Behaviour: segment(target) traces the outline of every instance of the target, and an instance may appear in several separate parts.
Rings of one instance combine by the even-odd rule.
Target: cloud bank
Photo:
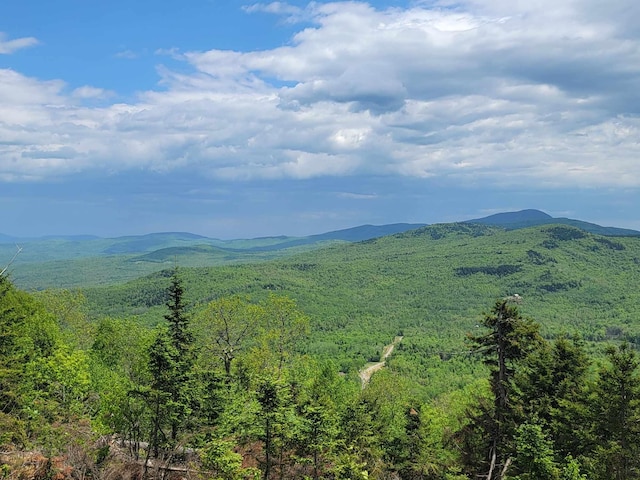
[[[302,179],[364,175],[439,178],[471,185],[482,183],[507,186],[535,184],[550,187],[640,187],[640,30],[640,8],[633,0],[584,0],[552,1],[465,0],[453,3],[421,2],[410,8],[377,8],[362,2],[311,3],[304,9],[278,2],[245,6],[248,15],[276,14],[300,27],[287,44],[278,48],[247,52],[223,50],[171,51],[172,58],[183,63],[179,70],[158,66],[159,83],[128,102],[93,85],[69,86],[64,79],[37,79],[10,68],[0,69],[0,182],[39,181],[85,174],[117,174],[129,171],[169,172],[182,168],[211,179]],[[37,44],[34,38],[7,40],[0,35],[0,54]]]

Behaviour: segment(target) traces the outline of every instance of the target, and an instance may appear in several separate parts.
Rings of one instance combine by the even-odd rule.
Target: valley
[[[482,453],[496,415],[503,415],[514,428],[502,439],[515,457],[521,428],[548,428],[557,453],[549,453],[554,470],[586,471],[603,480],[608,476],[591,463],[605,454],[589,443],[573,445],[561,429],[584,425],[581,439],[596,438],[600,422],[576,418],[580,408],[607,409],[593,400],[618,387],[604,385],[616,365],[629,365],[628,378],[640,386],[635,353],[640,343],[640,237],[627,231],[577,228],[577,221],[552,223],[546,217],[528,212],[486,221],[428,225],[365,238],[334,234],[329,239],[273,250],[279,240],[245,241],[239,259],[209,266],[204,258],[220,249],[181,234],[125,241],[126,249],[102,242],[99,256],[86,245],[75,258],[39,262],[32,250],[23,262],[35,268],[56,263],[71,276],[77,275],[79,262],[105,261],[113,254],[125,271],[102,282],[90,280],[73,288],[44,288],[48,279],[23,291],[10,284],[22,252],[1,279],[0,318],[10,347],[1,350],[0,397],[10,408],[0,417],[5,433],[0,439],[7,448],[48,445],[43,451],[60,454],[61,469],[93,468],[97,477],[117,466],[119,472],[149,464],[159,471],[143,473],[155,479],[164,472],[193,470],[174,458],[181,447],[197,453],[199,468],[236,473],[214,478],[271,478],[274,470],[290,479],[322,471],[325,478],[413,478],[429,464],[434,474],[423,478],[463,480],[490,468]],[[105,432],[129,446],[129,461],[119,447],[117,459],[105,451],[104,466],[81,459],[96,432]],[[516,409],[495,410],[501,390],[491,379],[500,360],[492,352],[511,352],[504,384]],[[155,267],[141,275],[126,265],[132,257]],[[513,327],[508,348],[494,349],[494,340]],[[563,395],[571,410],[546,408]],[[66,445],[62,440],[72,432],[85,444]],[[249,257],[259,251],[277,256]]]

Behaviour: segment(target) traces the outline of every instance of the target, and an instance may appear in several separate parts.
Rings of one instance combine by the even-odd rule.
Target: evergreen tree
[[[490,367],[490,383],[493,400],[492,410],[476,423],[476,427],[483,430],[482,437],[487,440],[485,464],[475,467],[485,471],[485,478],[492,480],[504,477],[514,452],[513,440],[519,412],[523,409],[516,399],[514,380],[518,365],[534,350],[541,344],[542,340],[538,332],[540,327],[531,320],[522,317],[516,304],[520,297],[509,297],[496,302],[490,314],[485,316],[483,324],[490,331],[483,335],[471,336],[470,340],[475,344],[476,350],[483,358],[484,363]]]
[[[402,458],[396,459],[396,467],[402,479],[409,480],[422,480],[428,478],[431,473],[436,473],[438,469],[424,454],[426,443],[426,430],[421,417],[419,410],[412,407],[406,407],[405,412],[406,423],[404,435],[401,439],[401,448]]]
[[[173,383],[176,377],[176,364],[175,360],[176,354],[175,350],[166,331],[162,330],[158,334],[149,351],[149,370],[152,378],[149,392],[146,393],[150,402],[151,414],[151,426],[149,451],[153,451],[153,456],[158,457],[160,448],[168,446],[168,439],[163,430],[163,426],[168,419],[171,426],[172,435],[170,439],[175,440],[174,431],[177,435],[177,427],[179,416],[178,406],[173,400],[178,390],[178,386]]]
[[[596,471],[601,479],[614,480],[624,480],[640,478],[640,391],[639,360],[637,355],[628,344],[622,344],[618,348],[609,347],[606,352],[610,365],[604,366],[599,373],[592,405],[594,418],[596,447],[595,458]]]
[[[189,319],[183,297],[184,291],[177,269],[173,273],[168,291],[168,300],[166,304],[169,311],[164,317],[168,324],[168,328],[159,330],[155,341],[149,351],[149,368],[152,378],[150,395],[152,402],[152,441],[157,455],[161,439],[163,423],[168,423],[170,430],[170,442],[175,445],[179,431],[189,416],[193,405],[191,379],[194,365],[193,336],[189,328]]]
[[[272,476],[275,468],[280,468],[280,478],[283,478],[282,470],[283,466],[282,455],[288,437],[293,433],[288,418],[292,412],[289,385],[280,379],[265,376],[258,385],[257,398],[260,408],[260,412],[263,422],[262,434],[260,435],[263,445],[264,454],[263,467],[263,480],[269,480]]]
[[[186,312],[186,306],[184,302],[184,289],[177,267],[173,273],[168,291],[168,298],[166,305],[169,311],[163,316],[168,323],[173,346],[176,350],[177,359],[180,364],[180,369],[182,374],[186,374],[193,363],[193,356],[192,347],[194,340],[193,335],[190,329],[190,319]]]
[[[328,466],[335,457],[338,442],[339,426],[339,413],[336,407],[336,400],[346,393],[344,379],[339,376],[333,364],[329,362],[319,364],[308,359],[301,359],[292,370],[288,372],[296,404],[300,427],[296,440],[296,452],[302,464],[310,463],[311,468],[309,474],[313,479],[324,478]]]
[[[568,455],[575,457],[584,455],[588,450],[590,441],[587,402],[587,374],[590,363],[584,348],[577,339],[570,340],[565,337],[560,337],[552,344],[545,344],[529,357],[527,368],[518,377],[517,381],[526,418],[536,417],[548,433],[557,456],[556,461],[561,461]]]

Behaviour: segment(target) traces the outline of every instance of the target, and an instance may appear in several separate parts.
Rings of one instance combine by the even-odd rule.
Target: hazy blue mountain
[[[277,244],[264,246],[258,246],[246,250],[250,251],[268,251],[279,250],[318,243],[323,243],[329,241],[357,242],[390,235],[416,229],[425,226],[425,224],[418,224],[399,223],[378,226],[372,225],[365,225],[313,235],[305,237],[294,238]]]
[[[574,226],[590,233],[608,236],[640,236],[640,231],[613,227],[605,227],[595,224],[578,220],[566,218],[555,218],[541,211],[532,209],[528,209],[520,211],[500,213],[481,218],[466,221],[463,223],[471,223],[498,226],[510,230],[525,228],[542,225],[555,224],[560,224]]]
[[[186,245],[192,246],[196,242],[211,240],[206,237],[194,234],[183,232],[163,232],[161,233],[155,233],[137,236],[131,236],[119,237],[112,239],[113,244],[104,250],[104,254],[125,254],[150,252],[158,249]]]
[[[316,240],[341,240],[353,242],[362,241],[403,232],[423,227],[427,224],[396,223],[378,226],[372,225],[365,225],[326,233],[307,237]]]
[[[416,232],[424,228],[426,224],[397,223],[384,225],[365,225],[303,237],[277,236],[248,239],[221,240],[184,232],[168,232],[110,238],[78,235],[70,236],[54,236],[24,239],[0,233],[0,263],[9,261],[16,252],[16,243],[24,247],[12,267],[13,277],[19,284],[39,288],[57,284],[71,286],[93,283],[110,283],[132,278],[163,268],[172,263],[188,266],[202,266],[261,261],[282,257],[327,246],[333,243],[354,243],[397,234]],[[517,212],[506,212],[463,222],[467,224],[478,224],[511,230],[553,224],[562,224],[579,228],[587,232],[609,236],[640,236],[640,231],[603,226],[567,218],[555,218],[539,210],[530,209]]]
[[[539,224],[543,224],[553,219],[553,217],[541,211],[533,209],[527,209],[522,211],[512,212],[506,212],[494,214],[486,217],[466,221],[465,223],[474,223],[498,226],[512,227],[515,225],[521,225],[534,226]]]
[[[49,235],[41,237],[22,240],[28,243],[28,242],[44,240],[60,240],[74,242],[78,242],[94,240],[99,240],[100,237],[93,235]]]
[[[18,241],[18,239],[14,237],[0,233],[0,244],[9,243],[13,244],[14,243]]]
[[[183,266],[205,266],[265,261],[319,248],[335,243],[356,242],[412,229],[421,226],[410,224],[396,224],[377,226],[368,225],[306,237],[275,236],[250,239],[221,240],[183,232],[169,232],[111,238],[81,237],[49,237],[19,241],[24,248],[10,270],[13,281],[24,288],[39,289],[53,286],[70,288],[79,286],[113,284],[157,271],[175,264]],[[0,262],[9,260],[15,253],[15,243],[0,243]]]

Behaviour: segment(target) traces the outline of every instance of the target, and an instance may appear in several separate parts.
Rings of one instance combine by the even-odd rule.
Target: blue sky
[[[5,0],[0,5],[0,233],[21,236],[68,234],[124,235],[164,231],[186,231],[221,238],[311,234],[364,224],[449,222],[527,208],[608,225],[640,229],[640,7],[633,0],[529,0],[322,2],[167,1]]]

